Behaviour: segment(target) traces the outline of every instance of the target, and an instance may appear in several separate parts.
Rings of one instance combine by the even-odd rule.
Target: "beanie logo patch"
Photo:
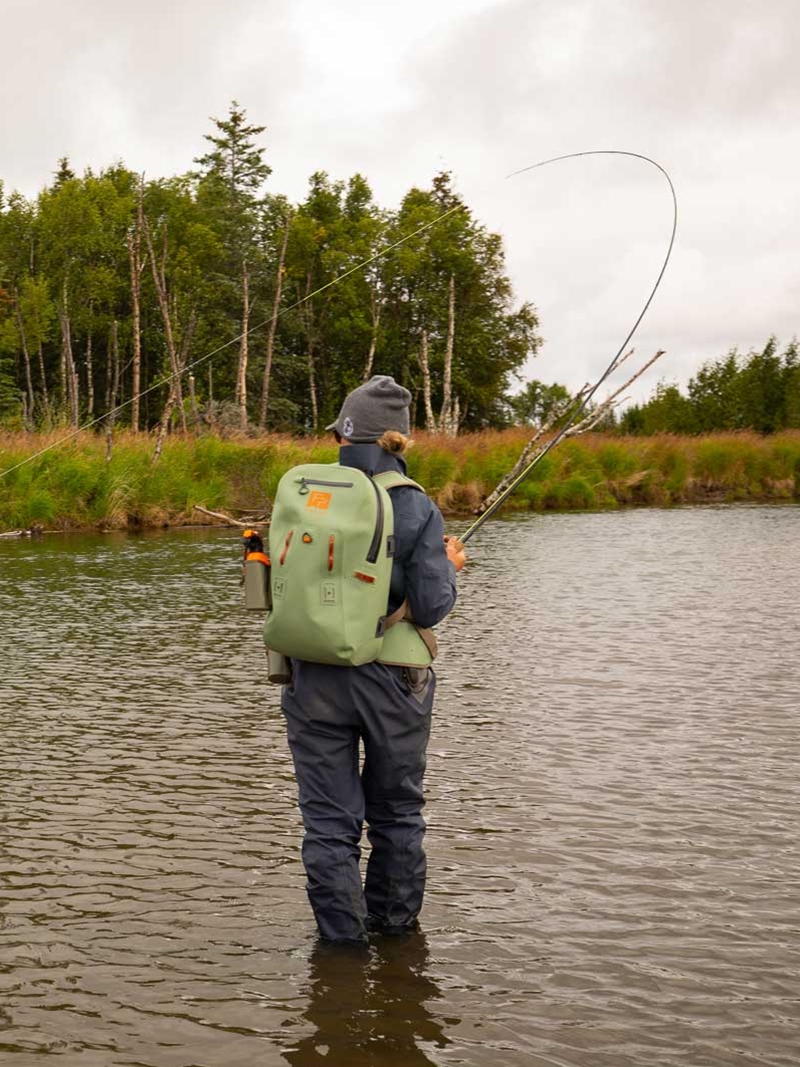
[[[351,437],[354,431],[354,426],[351,418],[348,416],[344,418],[342,430],[343,436],[348,438]]]

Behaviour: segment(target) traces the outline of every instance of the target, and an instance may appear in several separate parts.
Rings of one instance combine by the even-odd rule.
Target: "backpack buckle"
[[[378,621],[375,636],[376,638],[380,638],[384,637],[386,630],[386,624],[387,616],[381,616]]]
[[[386,551],[387,558],[393,558],[395,554],[396,548],[396,540],[394,534],[387,537]]]

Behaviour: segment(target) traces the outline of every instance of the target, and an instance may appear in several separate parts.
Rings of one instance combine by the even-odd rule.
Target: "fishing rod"
[[[506,175],[507,180],[559,161],[582,157],[605,155],[626,156],[642,160],[659,170],[668,183],[673,205],[673,216],[671,232],[665,256],[656,280],[642,309],[616,353],[604,371],[591,388],[581,394],[579,401],[557,434],[546,443],[527,466],[512,481],[493,503],[476,520],[459,539],[464,545],[499,508],[516,488],[523,482],[542,459],[564,438],[579,415],[584,411],[596,392],[620,363],[622,355],[645,315],[659,287],[672,253],[677,229],[678,209],[677,198],[674,186],[667,170],[650,157],[639,153],[620,150],[592,150],[557,156],[521,169]]]

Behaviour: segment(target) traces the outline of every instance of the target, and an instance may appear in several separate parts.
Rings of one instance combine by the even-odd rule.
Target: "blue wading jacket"
[[[395,611],[407,597],[412,617],[420,627],[436,626],[449,612],[455,603],[457,590],[455,566],[448,560],[444,544],[444,526],[440,510],[425,494],[414,488],[401,486],[390,491],[394,515],[395,553],[391,581],[389,612]],[[401,457],[387,452],[375,444],[353,444],[340,448],[340,465],[358,468],[371,476],[385,471],[396,470],[406,473],[406,463]]]

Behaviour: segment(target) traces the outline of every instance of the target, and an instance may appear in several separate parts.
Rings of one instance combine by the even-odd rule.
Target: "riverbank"
[[[253,439],[174,436],[167,441],[160,462],[151,465],[153,442],[148,435],[119,434],[107,460],[105,439],[86,432],[40,456],[35,454],[59,439],[57,435],[0,434],[0,531],[42,526],[47,530],[90,529],[124,529],[196,524],[202,520],[194,506],[237,514],[258,514],[267,511],[281,475],[298,462],[334,462],[337,448],[328,438],[297,439],[275,436]],[[704,437],[620,437],[597,434],[566,441],[548,454],[505,506],[506,510],[576,510],[613,508],[629,505],[660,505],[739,501],[772,502],[800,500],[800,431],[790,431],[766,437],[751,433],[721,434]],[[446,514],[470,514],[513,464],[529,436],[525,428],[465,435],[453,441],[418,433],[409,456],[409,474],[424,485]]]

